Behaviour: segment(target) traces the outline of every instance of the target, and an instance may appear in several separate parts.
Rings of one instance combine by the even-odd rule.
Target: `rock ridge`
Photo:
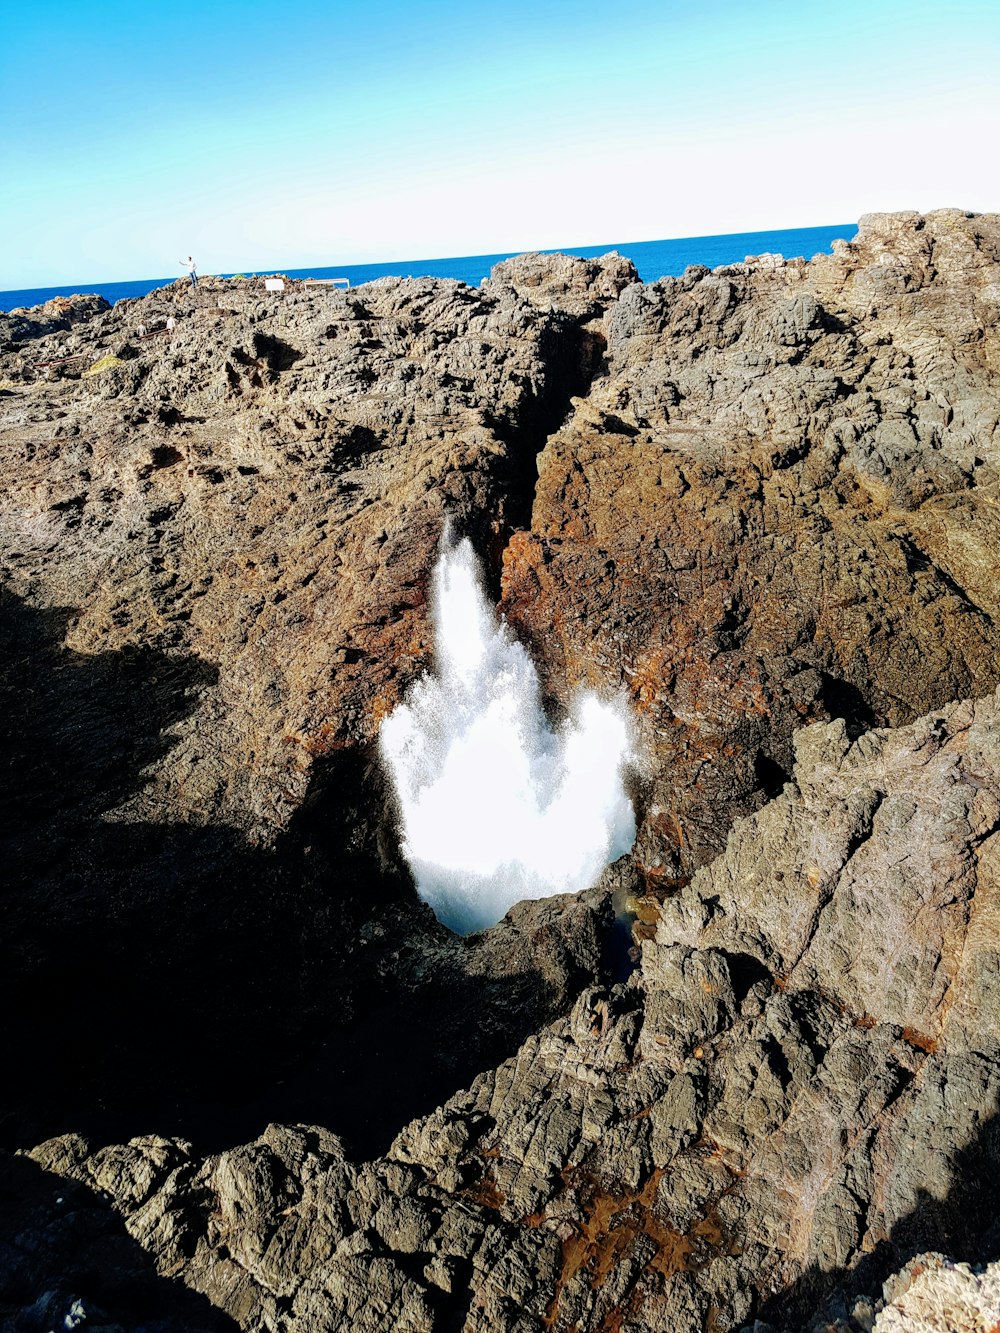
[[[1000,217],[944,211],[866,216],[855,240],[809,262],[764,256],[643,286],[622,257],[524,256],[500,266],[479,291],[439,280],[385,280],[347,293],[206,279],[103,310],[32,312],[0,331],[0,639],[8,916],[0,1000],[16,1016],[9,1143],[1,1185],[17,1227],[0,1255],[2,1316],[16,1330],[68,1321],[148,1328],[160,1293],[164,1327],[601,1331],[870,1327],[888,1273],[933,1250],[976,1263],[997,1257],[997,840],[1000,828],[997,563]],[[579,683],[631,699],[646,756],[636,851],[589,894],[520,907],[482,938],[456,942],[416,900],[395,846],[391,804],[371,748],[380,721],[431,657],[426,580],[446,514],[502,575],[502,610],[535,654],[554,715]],[[609,955],[612,913],[629,899],[639,964],[628,979]]]
[[[29,1154],[44,1171],[79,1182],[108,1199],[161,1273],[177,1274],[245,1328],[655,1330],[736,1329],[761,1314],[769,1327],[826,1329],[839,1309],[863,1315],[864,1292],[923,1250],[927,1235],[975,1260],[999,1219],[991,1183],[999,1159],[1000,1036],[982,1020],[998,1012],[997,874],[1000,862],[1000,694],[932,713],[908,728],[867,733],[851,743],[841,721],[801,731],[793,779],[779,797],[732,829],[726,851],[676,896],[647,911],[641,968],[628,983],[584,989],[568,1016],[529,1038],[516,1055],[401,1132],[384,1158],[352,1162],[337,1138],[318,1128],[274,1125],[252,1144],[201,1160],[182,1142],[145,1137],[94,1152],[78,1135],[52,1140]],[[852,989],[872,947],[862,907],[873,896],[904,921],[934,920],[933,933],[918,950],[912,929],[881,937],[901,945],[882,962],[880,991]],[[767,913],[758,911],[755,885],[769,897]]]
[[[721,849],[731,820],[778,790],[791,765],[791,733],[804,722],[842,715],[852,726],[897,725],[952,699],[990,692],[997,683],[996,531],[1000,224],[995,217],[941,210],[932,214],[869,215],[853,240],[807,262],[769,256],[626,288],[609,314],[606,368],[542,452],[531,529],[515,535],[505,554],[503,609],[536,650],[561,698],[578,684],[625,690],[642,719],[655,772],[639,846],[644,865],[665,880],[681,878]]]

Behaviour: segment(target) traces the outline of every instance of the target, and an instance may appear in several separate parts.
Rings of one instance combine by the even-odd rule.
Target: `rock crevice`
[[[12,1086],[3,1182],[15,1230],[0,1257],[2,1317],[16,1330],[78,1319],[138,1330],[160,1297],[163,1327],[634,1333],[751,1327],[896,1330],[907,1309],[965,1292],[988,1309],[995,1277],[925,1256],[994,1259],[997,1245],[1000,785],[998,661],[1000,218],[945,211],[863,218],[856,240],[810,262],[768,256],[643,286],[623,259],[527,256],[500,266],[484,286],[388,279],[349,293],[208,279],[119,304],[21,313],[0,328],[0,541],[8,903],[2,1002],[21,1019],[8,1060]],[[499,926],[466,942],[448,934],[416,899],[398,859],[372,746],[381,720],[431,659],[426,583],[446,514],[502,572],[502,610],[533,652],[557,707],[580,685],[629,699],[646,758],[637,849],[588,893],[517,906]],[[638,967],[616,982],[607,948],[616,903],[633,910]]]

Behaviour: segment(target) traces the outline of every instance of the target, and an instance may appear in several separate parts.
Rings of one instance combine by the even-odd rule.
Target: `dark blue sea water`
[[[852,239],[858,229],[856,223],[841,225],[578,247],[563,247],[561,252],[592,258],[614,249],[633,260],[643,282],[680,274],[692,263],[711,267],[742,261],[746,256],[772,252],[790,258],[828,252],[834,238]],[[385,276],[430,276],[456,279],[476,287],[496,263],[518,252],[438,259],[401,260],[383,263],[295,269],[261,268],[258,273],[283,273],[291,277],[347,277],[352,287]],[[141,296],[174,280],[174,276],[113,283],[79,283],[58,287],[0,291],[0,310],[37,305],[55,296],[85,292],[99,293],[112,303],[122,298]]]

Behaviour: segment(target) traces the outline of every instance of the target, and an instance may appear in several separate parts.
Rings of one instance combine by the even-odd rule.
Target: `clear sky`
[[[954,206],[980,211],[1000,209],[996,156],[1000,133],[1000,0],[611,0],[508,0],[490,5],[457,0],[19,0],[0,0],[0,81],[6,113],[0,144],[0,289],[176,275],[178,259],[191,251],[204,272],[446,256],[847,222],[866,211]]]

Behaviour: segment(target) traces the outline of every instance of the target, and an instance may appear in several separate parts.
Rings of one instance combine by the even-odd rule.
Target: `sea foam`
[[[396,789],[400,810],[402,846],[420,893],[443,923],[463,935],[496,923],[515,902],[589,887],[605,865],[630,849],[635,837],[634,812],[624,786],[625,771],[634,762],[627,709],[621,701],[607,701],[590,692],[578,694],[563,725],[554,731],[543,712],[538,677],[531,659],[487,601],[474,551],[467,539],[453,545],[445,535],[433,578],[432,607],[435,636],[435,670],[415,683],[404,702],[381,724],[380,748]]]

